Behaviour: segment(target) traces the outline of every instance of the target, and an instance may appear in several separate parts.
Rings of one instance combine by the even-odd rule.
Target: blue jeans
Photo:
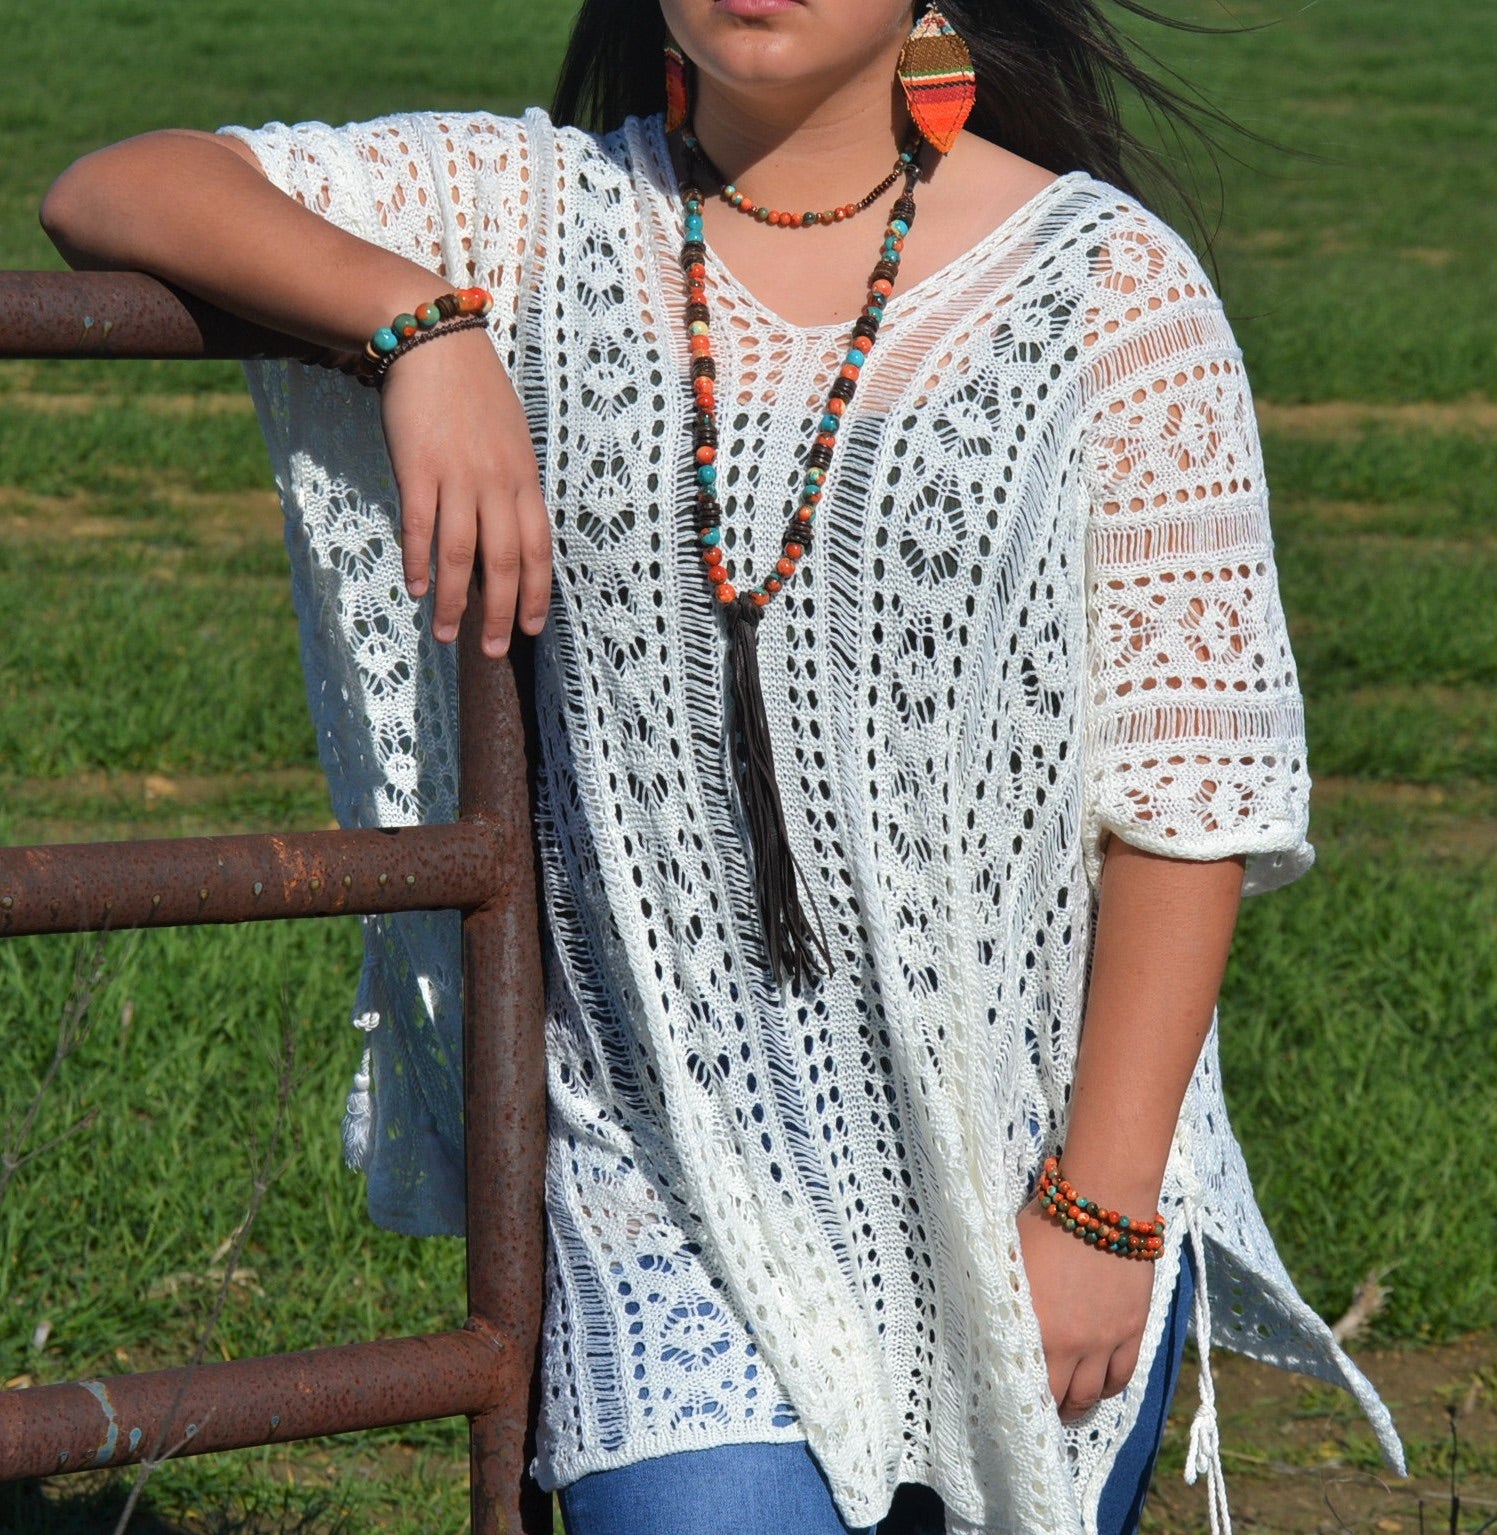
[[[567,1535],[944,1535],[944,1512],[938,1497],[927,1488],[911,1484],[900,1487],[889,1515],[868,1531],[853,1531],[838,1516],[823,1474],[804,1443],[749,1443],[668,1454],[585,1476],[559,1493]],[[1163,1337],[1153,1362],[1137,1425],[1119,1449],[1100,1502],[1099,1535],[1133,1535],[1140,1518],[1181,1363],[1195,1286],[1195,1258],[1187,1241]]]

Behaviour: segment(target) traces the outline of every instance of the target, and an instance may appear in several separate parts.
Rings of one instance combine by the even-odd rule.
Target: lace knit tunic
[[[852,1526],[882,1518],[900,1480],[934,1486],[955,1532],[1090,1532],[1114,1450],[1132,1427],[1186,1237],[1205,1261],[1192,1325],[1206,1361],[1186,1477],[1209,1476],[1214,1521],[1225,1518],[1209,1361],[1211,1340],[1350,1388],[1400,1471],[1402,1448],[1375,1392],[1295,1291],[1259,1215],[1221,1097],[1214,1021],[1175,1134],[1163,1197],[1170,1228],[1134,1385],[1069,1427],[1056,1416],[1014,1226],[1040,1158],[1064,1139],[1105,835],[1186,860],[1247,854],[1246,893],[1282,886],[1312,864],[1301,700],[1278,594],[1260,452],[1239,353],[1209,283],[1185,243],[1132,200],[1082,172],[1060,177],[939,274],[897,291],[842,432],[814,547],[760,629],[761,661],[790,838],[832,942],[835,973],[796,995],[773,984],[762,947],[746,836],[728,755],[723,630],[693,543],[680,204],[658,117],[601,136],[468,112],[241,129],[276,185],[351,232],[497,295],[493,340],[528,411],[553,527],[556,587],[537,662],[543,752],[537,810],[548,916],[549,1270],[539,1477],[549,1487],[642,1457],[731,1442],[806,1439]],[[342,376],[284,362],[246,365],[284,502],[312,709],[340,820],[382,826],[455,814],[454,666],[400,580],[397,500],[374,397]],[[459,957],[455,916],[372,918],[356,1020],[369,1039],[345,1127],[350,1160],[368,1170],[374,1219],[418,1234],[461,1229]],[[734,570],[763,574],[773,558],[845,328],[791,326],[712,261],[726,549]]]

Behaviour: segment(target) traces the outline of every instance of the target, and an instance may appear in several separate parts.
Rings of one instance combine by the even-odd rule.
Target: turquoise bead
[[[836,433],[840,424],[840,418],[835,415],[828,413],[821,418],[820,431],[827,433]]]
[[[711,465],[703,465],[698,468],[697,475],[699,482],[705,486],[710,486],[715,483],[717,476],[716,468]]]
[[[890,226],[901,238],[908,234],[910,225],[904,220],[896,218],[892,220]]]
[[[825,471],[820,468],[813,468],[807,471],[807,479],[808,483],[814,486],[820,484],[825,478]]]
[[[864,354],[860,351],[856,350],[850,350],[846,355],[845,361],[847,365],[859,368],[863,365],[865,358]]]
[[[400,339],[391,327],[382,327],[375,331],[370,341],[376,351],[384,353],[392,351],[399,345]]]
[[[713,547],[719,544],[721,540],[721,529],[715,528],[710,528],[701,535],[700,542],[705,547]]]
[[[704,229],[703,220],[698,216],[694,217],[690,216],[686,219],[686,236],[689,241],[701,241]]]

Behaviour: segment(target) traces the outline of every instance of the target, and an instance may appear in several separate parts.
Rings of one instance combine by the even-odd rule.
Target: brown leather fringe
[[[730,678],[740,750],[734,756],[754,854],[756,888],[771,966],[780,982],[792,979],[797,988],[819,976],[817,957],[830,975],[831,957],[818,911],[814,932],[801,905],[798,884],[806,884],[790,847],[774,764],[769,725],[764,703],[758,654],[757,632],[763,611],[744,592],[728,605]]]

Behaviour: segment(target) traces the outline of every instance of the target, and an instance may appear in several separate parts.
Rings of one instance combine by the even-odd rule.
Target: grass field
[[[1307,703],[1318,866],[1307,879],[1245,908],[1221,1006],[1228,1099],[1270,1222],[1306,1299],[1333,1317],[1369,1271],[1384,1271],[1392,1293],[1369,1342],[1451,1346],[1497,1314],[1491,1219],[1456,1219],[1428,1190],[1452,1185],[1469,1211],[1497,1209],[1497,1076],[1492,1045],[1497,1013],[1497,728],[1492,485],[1497,484],[1497,314],[1490,274],[1497,229],[1497,119],[1489,100],[1497,10],[1440,0],[1311,4],[1161,0],[1174,15],[1272,26],[1232,38],[1163,37],[1154,46],[1245,125],[1307,153],[1293,158],[1255,147],[1224,163],[1221,281],[1260,403],[1284,596]],[[93,1126],[23,1171],[0,1204],[0,1381],[11,1386],[179,1362],[191,1353],[215,1293],[215,1267],[247,1204],[251,1149],[270,1127],[284,1020],[296,1036],[298,1081],[281,1162],[211,1347],[218,1358],[450,1326],[462,1316],[460,1244],[401,1240],[367,1224],[359,1182],[339,1165],[336,1121],[357,1050],[346,1016],[359,961],[356,925],[332,923],[112,938],[89,1037],[47,1099],[40,1140],[95,1109]],[[274,490],[237,365],[0,364],[0,844],[326,825],[330,816],[303,701]],[[324,0],[317,7],[173,0],[15,0],[0,113],[0,264],[57,267],[34,212],[52,176],[89,147],[157,126],[360,118],[403,108],[480,105],[506,111],[547,96],[569,8],[455,0],[435,13]],[[443,1424],[174,1464],[153,1479],[140,1531],[458,1530],[466,1508],[462,1426]],[[0,1126],[29,1098],[88,940],[0,944]],[[107,1530],[123,1493],[103,1478],[63,1504],[0,1488],[0,1534]],[[1470,1441],[1467,1469],[1497,1496],[1497,1441]],[[1414,1442],[1420,1477],[1438,1478],[1442,1441],[1436,1431]],[[1354,1466],[1367,1436],[1347,1422],[1337,1431]],[[1497,1397],[1491,1352],[1472,1378]]]

